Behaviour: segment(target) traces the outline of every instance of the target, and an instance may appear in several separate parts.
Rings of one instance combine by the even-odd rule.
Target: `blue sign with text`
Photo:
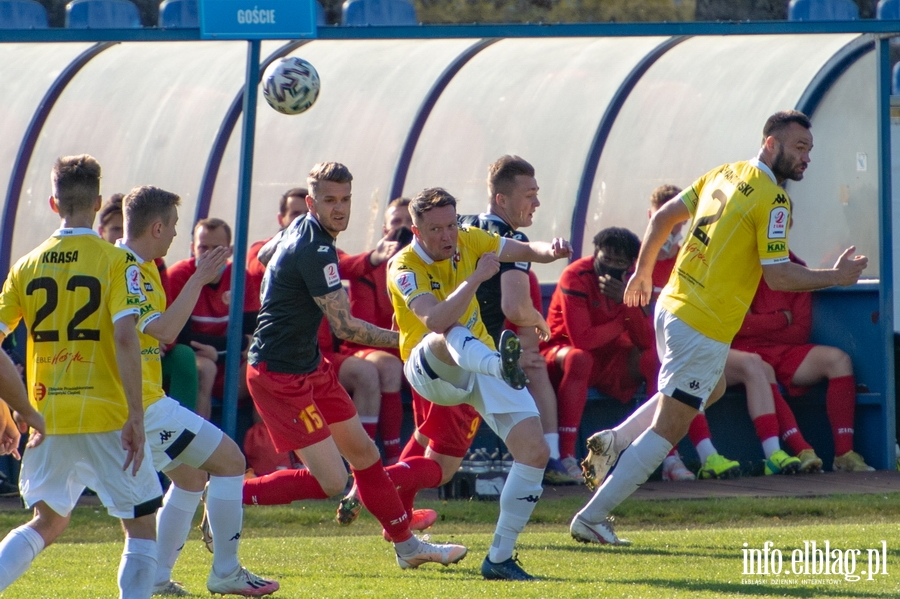
[[[316,37],[317,30],[315,0],[200,0],[199,5],[201,37],[208,39],[291,39]]]

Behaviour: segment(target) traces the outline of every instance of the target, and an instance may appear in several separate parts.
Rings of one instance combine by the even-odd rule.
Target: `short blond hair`
[[[165,225],[169,225],[173,216],[172,209],[180,204],[180,198],[177,194],[152,186],[140,186],[132,189],[122,200],[122,211],[124,215],[125,230],[129,238],[136,238],[144,234],[156,219],[160,219]]]
[[[353,179],[352,175],[347,167],[341,163],[333,162],[323,162],[315,165],[310,172],[307,179],[307,183],[309,190],[309,194],[315,199],[318,188],[318,184],[323,181],[339,183],[351,183]]]

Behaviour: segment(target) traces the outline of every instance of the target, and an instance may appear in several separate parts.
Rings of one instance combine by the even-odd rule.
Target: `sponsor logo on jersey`
[[[160,349],[158,345],[156,346],[148,347],[141,350],[141,355],[160,355]]]
[[[774,200],[773,199],[773,204],[775,204],[784,205],[788,203],[788,201],[786,197],[782,194],[778,194]]]
[[[773,239],[784,239],[787,235],[789,216],[789,210],[785,207],[779,206],[772,209],[770,212],[768,228],[768,238]]]
[[[786,248],[786,244],[783,242],[771,242],[767,244],[767,252],[783,252]]]
[[[431,289],[434,290],[439,290],[442,288],[441,287],[440,283],[435,281],[431,281]]]
[[[139,266],[131,265],[126,270],[126,276],[127,290],[130,295],[137,296],[141,301],[145,301],[146,297],[143,292],[142,287],[142,280]],[[128,301],[128,305],[133,302]]]
[[[340,285],[340,277],[337,264],[331,263],[324,266],[323,271],[325,276],[326,284],[330,287]]]
[[[66,264],[76,262],[78,261],[78,250],[73,251],[50,251],[44,252],[41,256],[41,263],[60,264]]]
[[[150,283],[146,282],[144,282],[144,290],[149,293],[152,292],[153,292],[153,288]]]
[[[39,382],[34,384],[33,391],[33,395],[36,402],[39,402],[46,398],[47,393],[47,389],[45,385]]]
[[[417,288],[416,276],[413,272],[407,271],[398,275],[395,282],[398,289],[404,297],[408,297],[410,293]]]
[[[320,253],[325,253],[329,251],[330,247],[326,245],[320,245],[318,248],[317,252]]]
[[[139,318],[150,312],[156,311],[153,305],[148,303],[148,304],[143,305],[140,309],[139,316]]]

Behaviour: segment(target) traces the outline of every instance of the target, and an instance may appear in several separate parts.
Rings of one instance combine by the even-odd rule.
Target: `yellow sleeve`
[[[791,218],[790,203],[787,198],[787,194],[779,189],[772,194],[765,194],[761,200],[757,202],[755,211],[757,240],[760,263],[764,265],[789,261],[788,238]]]

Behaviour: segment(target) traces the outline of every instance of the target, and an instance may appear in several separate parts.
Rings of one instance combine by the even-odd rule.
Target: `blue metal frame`
[[[255,127],[258,85],[245,85],[246,89],[243,99],[243,113],[245,117],[242,124],[241,159],[239,181],[239,193],[235,229],[233,264],[246,265],[247,236],[249,225],[249,214],[252,180],[252,171],[255,137]],[[238,381],[240,369],[242,326],[228,326],[226,361],[225,366],[225,381]],[[243,323],[245,269],[232,267],[232,271],[229,319],[231,324]],[[237,400],[238,384],[226,384],[223,400],[222,419],[223,429],[230,437],[235,438],[236,434]],[[260,71],[259,59],[261,42],[258,40],[248,41],[248,49],[245,82],[258,82]]]
[[[52,109],[67,85],[82,68],[97,55],[116,43],[102,42],[90,47],[73,60],[60,74],[47,90],[36,110],[27,128],[16,157],[7,192],[0,230],[0,272],[7,273],[10,267],[11,248],[17,212],[25,175],[39,135]]]
[[[896,21],[864,20],[858,21],[794,22],[783,21],[697,23],[643,23],[385,26],[364,28],[332,26],[318,28],[318,40],[387,39],[597,37],[662,36],[677,38],[686,36],[850,33],[884,35],[877,43],[879,71],[878,83],[880,244],[882,261],[878,300],[882,325],[886,397],[883,403],[886,424],[881,444],[886,452],[879,456],[879,467],[890,463],[894,431],[893,320],[890,148],[890,63],[887,37],[899,34]],[[36,43],[91,42],[99,43],[74,60],[51,86],[33,118],[18,153],[0,228],[0,268],[8,271],[13,228],[23,177],[41,127],[66,84],[92,57],[112,44],[102,42],[153,42],[201,40],[199,29],[146,29],[90,30],[61,29],[0,31],[0,43]],[[245,262],[255,123],[257,85],[246,86],[247,93],[240,92],[245,118],[243,124],[234,263]],[[872,48],[869,39],[849,44],[820,71],[797,104],[810,114],[839,74]],[[601,121],[591,150],[596,159],[586,163],[572,224],[583,223],[596,168],[617,107],[611,105]],[[224,148],[240,113],[235,100],[222,125],[205,172],[198,203],[198,218],[204,205],[207,209]],[[415,143],[432,106],[423,103],[404,146],[405,167],[399,164],[391,187],[402,186]],[[242,322],[244,270],[233,268],[232,285],[231,322]],[[235,436],[237,386],[227,385],[223,415],[225,432]],[[246,81],[259,82],[259,41],[249,42]],[[226,380],[237,381],[240,351],[229,351],[226,363]],[[633,86],[649,65],[652,53],[625,79]],[[240,326],[229,331],[228,348],[240,348]],[[580,252],[584,230],[573,229],[572,238]],[[629,91],[624,83],[616,95],[623,101]],[[435,85],[428,98],[436,100],[442,88]],[[445,73],[448,82],[456,71]]]
[[[895,362],[893,337],[894,333],[892,205],[890,106],[891,84],[890,41],[887,37],[877,41],[877,62],[878,66],[877,89],[879,176],[879,231],[881,258],[881,271],[879,279],[879,321],[883,334],[881,354],[885,363],[884,381],[886,396],[882,403],[885,422],[885,436],[882,440],[883,462],[877,466],[887,468],[893,464],[895,442],[897,438],[896,421],[896,396],[893,366]]]
[[[390,190],[389,201],[402,195],[411,160],[417,143],[427,120],[439,97],[453,78],[465,64],[481,51],[500,40],[497,38],[489,38],[477,42],[465,50],[450,64],[444,70],[432,86],[419,108],[411,126],[398,160]]]
[[[218,132],[206,165],[197,200],[194,223],[207,217],[221,162],[237,121],[243,110],[244,84],[238,92],[228,110]],[[260,76],[273,61],[286,55],[312,40],[301,40],[288,43],[274,52],[261,63],[258,70]]]
[[[659,23],[528,24],[383,26],[377,27],[357,27],[323,26],[318,28],[318,39],[327,40],[374,39],[489,38],[594,37],[668,36],[803,34],[826,33],[866,33],[895,35],[899,33],[896,21],[860,20],[856,21],[821,21],[815,22],[753,21]],[[3,30],[0,34],[0,42],[135,41],[178,41],[201,40],[199,29],[162,29],[149,27],[140,29],[81,30],[59,29],[35,30]]]
[[[626,100],[641,78],[652,65],[669,50],[689,38],[685,36],[677,36],[664,41],[641,59],[619,86],[609,103],[601,119],[587,156],[576,196],[576,201],[571,221],[570,240],[573,251],[572,260],[581,258],[587,212],[590,204],[591,193],[602,153],[614,122]]]
[[[811,81],[796,105],[796,109],[810,116],[814,113],[823,97],[839,77],[853,64],[862,57],[875,49],[875,43],[873,39],[868,37],[861,37],[849,43],[832,57],[820,70]]]

